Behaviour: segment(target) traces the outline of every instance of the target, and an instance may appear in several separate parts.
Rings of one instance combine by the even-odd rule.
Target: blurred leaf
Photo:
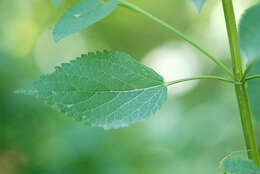
[[[55,26],[54,31],[54,40],[57,42],[63,38],[79,31],[82,29],[86,28],[102,19],[111,13],[117,5],[117,0],[112,0],[108,2],[103,2],[100,0],[85,0],[85,1],[74,6],[68,9]]]
[[[260,43],[260,25],[259,21],[260,17],[260,4],[258,4],[248,9],[243,15],[239,25],[239,30],[240,46],[242,51],[244,55],[244,59],[246,59],[247,63],[250,64],[255,60],[260,58],[260,51],[259,47]]]
[[[243,15],[239,25],[239,30],[240,46],[243,54],[243,58],[244,58],[248,65],[254,63],[250,72],[249,75],[255,75],[260,74],[260,64],[259,60],[260,56],[260,51],[259,47],[260,43],[260,25],[259,21],[260,15],[260,4],[258,4],[248,9]],[[260,121],[260,107],[259,109],[260,101],[259,99],[260,95],[259,91],[260,83],[260,79],[256,79],[248,81],[248,93],[253,116],[255,117],[256,121]]]
[[[203,6],[206,1],[207,0],[192,0],[193,3],[195,7],[198,11],[199,12],[200,12]]]
[[[43,76],[37,81],[27,88],[17,91],[19,93],[33,95],[45,101],[57,109],[65,113],[76,120],[80,120],[89,125],[97,127],[102,127],[106,129],[124,127],[138,121],[142,121],[159,109],[166,100],[167,89],[164,85],[163,78],[151,69],[139,63],[128,55],[124,53],[113,51],[103,51],[105,52],[90,53],[75,60],[68,64],[64,64],[60,67],[57,67],[55,72],[49,75]]]
[[[53,2],[56,6],[58,8],[62,1],[63,0],[53,0]]]
[[[228,156],[228,157],[224,159],[222,165],[223,169],[226,173],[235,174],[255,174],[260,172],[260,167],[257,166],[253,161],[244,159],[238,156]]]
[[[259,104],[260,106],[260,99],[259,101],[260,95],[259,91],[260,83],[260,79],[252,79],[254,80],[250,80],[246,83],[248,84],[247,87],[249,98],[251,110],[254,117],[256,121],[260,122],[260,109]],[[251,75],[256,75],[260,74],[260,61],[256,61],[254,65],[249,73],[249,77]]]

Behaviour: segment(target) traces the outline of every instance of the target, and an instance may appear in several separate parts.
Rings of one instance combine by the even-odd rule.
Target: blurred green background
[[[216,74],[223,75],[211,61],[170,32],[145,18],[126,9],[118,7],[109,17],[85,30],[66,38],[57,44],[53,41],[52,34],[53,26],[63,12],[79,0],[65,0],[57,10],[51,0],[0,0],[0,145],[0,174],[79,174],[83,173],[100,174],[217,174],[219,161],[229,152],[244,149],[244,145],[236,102],[232,85],[213,81],[205,81],[190,82],[174,86],[169,89],[168,101],[158,113],[144,122],[134,124],[131,127],[108,131],[98,128],[90,128],[72,120],[53,110],[42,102],[30,97],[13,94],[14,90],[24,87],[39,78],[40,74],[53,72],[55,66],[88,52],[105,49],[112,49],[126,52],[164,76],[167,81],[194,75],[209,74]],[[221,2],[208,0],[201,14],[197,13],[189,0],[138,0],[133,2],[181,30],[230,66],[228,45],[226,36],[224,18],[222,12]],[[235,5],[238,19],[246,8],[260,1],[236,0]],[[260,142],[260,125],[256,125],[258,142]]]

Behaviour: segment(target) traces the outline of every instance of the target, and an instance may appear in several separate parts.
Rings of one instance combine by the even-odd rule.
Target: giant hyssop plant
[[[206,50],[202,48],[195,42],[189,39],[185,34],[144,10],[125,0],[111,0],[107,1],[95,0],[85,0],[68,9],[55,26],[53,33],[54,39],[56,42],[97,22],[107,16],[117,7],[122,7],[138,13],[152,20],[163,27],[171,31],[204,54],[220,68],[226,75],[226,77],[214,76],[209,75],[192,77],[169,82],[165,82],[161,76],[151,69],[141,64],[127,54],[119,51],[99,51],[95,53],[91,52],[59,67],[56,67],[56,71],[49,75],[45,75],[28,87],[17,91],[19,93],[36,96],[73,119],[81,121],[88,125],[95,127],[102,127],[106,129],[118,128],[128,126],[136,122],[144,120],[161,108],[167,97],[167,87],[182,82],[201,79],[219,80],[234,85],[242,126],[248,160],[237,155],[241,153],[234,152],[224,158],[220,163],[220,168],[223,173],[248,174],[260,173],[260,164],[259,155],[256,143],[251,114],[254,116],[256,121],[260,121],[260,100],[258,100],[260,84],[260,5],[256,5],[247,10],[240,21],[238,33],[234,12],[232,0],[222,0],[231,55],[232,71],[218,59]],[[206,0],[191,0],[199,12]],[[52,0],[58,7],[62,0]]]

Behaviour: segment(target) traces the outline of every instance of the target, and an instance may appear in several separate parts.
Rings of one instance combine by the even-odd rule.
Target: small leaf
[[[255,174],[260,173],[260,167],[257,166],[253,161],[244,159],[238,156],[231,156],[225,159],[224,160],[222,166],[223,164],[223,169],[226,173],[235,174]]]
[[[250,80],[246,83],[248,84],[247,87],[250,104],[251,109],[253,117],[254,117],[257,122],[260,122],[260,99],[260,94],[259,90],[260,86],[260,79],[252,79],[254,80]],[[260,61],[256,61],[254,64],[254,65],[249,73],[249,76],[256,75],[260,75]]]
[[[68,9],[55,26],[54,31],[54,40],[57,42],[63,38],[68,36],[81,30],[82,29],[86,28],[102,19],[111,13],[117,5],[118,4],[117,0],[112,0],[108,2],[104,2],[100,0],[85,0],[85,1],[78,4]]]
[[[62,1],[63,0],[53,0],[53,2],[56,6],[56,8],[58,8]]]
[[[106,129],[124,127],[136,122],[144,120],[158,110],[166,100],[167,89],[161,76],[151,69],[139,63],[128,55],[124,53],[113,51],[103,51],[105,52],[90,53],[79,58],[68,64],[64,64],[60,67],[57,67],[55,72],[49,75],[43,76],[37,81],[27,88],[17,91],[19,93],[31,95],[35,96],[47,102],[55,108],[76,120],[80,120],[89,125],[96,127],[102,127]]]
[[[223,164],[226,160],[227,159],[232,157],[236,155],[242,154],[243,152],[247,152],[243,150],[244,151],[238,151],[232,152],[226,156],[220,161],[219,168],[221,172],[221,173],[226,174],[227,174],[225,170],[223,168]]]
[[[193,3],[198,12],[200,12],[203,6],[206,1],[207,0],[192,0]]]
[[[240,21],[239,28],[239,34],[240,46],[243,54],[243,58],[244,58],[247,64],[250,64],[258,59],[260,59],[260,51],[259,47],[260,43],[260,21],[259,23],[260,15],[260,4],[258,4],[248,9],[243,15]]]

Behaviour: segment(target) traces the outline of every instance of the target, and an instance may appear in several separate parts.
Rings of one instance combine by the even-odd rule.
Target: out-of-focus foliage
[[[243,55],[243,59],[248,68],[251,68],[249,74],[251,76],[260,74],[260,51],[259,47],[260,43],[260,36],[259,32],[260,28],[260,23],[258,22],[260,17],[260,4],[258,4],[254,6],[246,10],[246,11],[243,15],[241,20],[239,24],[239,37],[240,45]],[[259,94],[259,87],[260,83],[259,79],[255,79],[248,82],[248,89],[249,97],[253,115],[257,121],[260,121],[260,110],[259,103],[260,105]]]
[[[256,121],[258,122],[260,121],[259,112],[260,114],[260,110],[259,103],[260,105],[259,96],[260,98],[259,92],[259,88],[260,80],[258,79],[255,79],[248,81],[248,88],[247,86],[249,98],[252,111],[252,113]],[[253,66],[249,74],[250,75],[258,75],[260,72],[259,70],[260,66],[260,61],[256,61]]]
[[[145,122],[135,124],[130,127],[117,130],[107,131],[97,128],[89,128],[79,123],[62,116],[34,98],[13,94],[15,90],[24,87],[39,78],[40,74],[54,71],[54,66],[85,53],[102,49],[113,49],[126,52],[141,61],[143,57],[153,65],[157,65],[157,61],[165,61],[169,55],[180,62],[174,65],[165,62],[163,67],[157,69],[169,69],[170,74],[178,74],[178,71],[190,71],[185,65],[191,63],[181,55],[186,55],[187,49],[179,49],[172,52],[164,51],[164,44],[176,46],[184,44],[176,36],[150,21],[125,9],[119,8],[104,20],[77,34],[71,36],[56,44],[53,40],[51,31],[54,24],[65,10],[80,1],[64,0],[58,10],[51,0],[1,0],[0,5],[0,103],[0,174],[44,173],[65,174],[70,173],[117,174],[158,174],[181,173],[207,173],[218,174],[218,163],[228,152],[243,149],[243,142],[235,97],[232,85],[211,81],[201,81],[195,84],[182,84],[188,86],[187,90],[179,94],[174,93],[168,96],[168,101],[162,110]],[[214,1],[209,1],[200,15],[193,11],[189,1],[169,0],[162,1],[148,0],[139,0],[134,2],[184,32],[219,57],[228,62],[228,48],[225,44],[226,36],[220,2]],[[192,56],[196,58],[200,67],[200,73],[209,74],[220,74],[215,66],[199,53],[188,47]],[[241,0],[234,2],[239,12],[257,2]],[[151,57],[154,50],[159,50],[162,54],[152,61]],[[169,88],[174,92],[178,86]],[[257,136],[260,132],[257,125]]]
[[[77,32],[85,28],[86,28],[102,19],[108,15],[114,10],[118,3],[117,0],[112,0],[108,2],[103,2],[99,0],[86,0],[68,9],[65,13],[60,19],[55,26],[54,33],[54,40],[57,42],[61,39],[67,36]]]
[[[259,20],[260,16],[260,4],[258,4],[246,10],[239,24],[239,35],[240,45],[241,49],[244,54],[245,63],[250,64],[258,59],[260,59],[260,51],[259,47],[260,43],[260,32],[259,34],[260,26]]]

